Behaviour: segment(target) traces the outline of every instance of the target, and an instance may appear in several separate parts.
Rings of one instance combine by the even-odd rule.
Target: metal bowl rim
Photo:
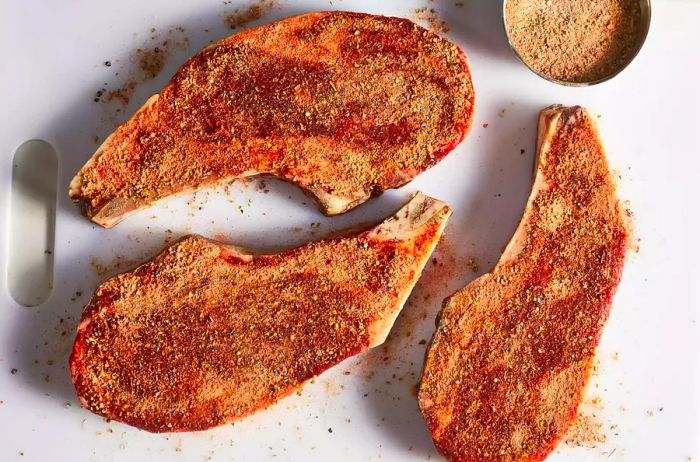
[[[540,72],[527,63],[512,42],[508,30],[506,16],[506,5],[510,0],[503,0],[502,7],[502,24],[509,46],[518,58],[529,70],[545,80],[564,86],[575,87],[581,87],[592,86],[609,80],[617,76],[631,64],[638,55],[647,40],[651,21],[651,0],[639,0],[643,11],[646,10],[646,15],[643,14],[643,30],[640,34],[638,45],[636,49],[627,62],[614,72],[600,79],[587,82],[571,82],[554,78]]]

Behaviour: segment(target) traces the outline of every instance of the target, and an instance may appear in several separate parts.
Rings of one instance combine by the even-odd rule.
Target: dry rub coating
[[[589,115],[583,108],[554,106],[541,111],[537,165],[533,189],[520,225],[493,272],[486,274],[446,300],[438,321],[438,329],[429,347],[419,392],[419,404],[439,451],[452,461],[471,462],[541,461],[552,451],[575,418],[582,394],[591,372],[592,361],[621,275],[629,235],[599,136]]]
[[[326,214],[340,214],[367,200],[373,194],[402,185],[438,162],[463,139],[471,125],[474,107],[474,94],[466,56],[456,45],[406,19],[342,12],[323,12],[296,16],[235,34],[202,50],[182,66],[161,93],[152,97],[128,122],[118,128],[103,144],[72,181],[69,192],[71,199],[82,204],[88,217],[102,226],[111,227],[129,214],[167,196],[239,178],[266,173],[293,182],[312,195]]]
[[[193,235],[183,239],[135,270],[115,276],[101,284],[84,310],[70,360],[70,374],[82,404],[97,414],[153,432],[201,430],[230,422],[265,408],[300,388],[305,382],[343,360],[383,342],[440,237],[451,211],[446,203],[418,194],[404,207],[381,224],[356,235],[317,242],[272,255],[256,255]]]

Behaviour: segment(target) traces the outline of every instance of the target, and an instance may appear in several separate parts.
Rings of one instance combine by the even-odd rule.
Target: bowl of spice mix
[[[550,81],[567,86],[586,86],[603,82],[619,74],[636,56],[644,43],[649,29],[651,13],[650,0],[503,0],[503,20],[509,43],[518,56],[533,72]]]

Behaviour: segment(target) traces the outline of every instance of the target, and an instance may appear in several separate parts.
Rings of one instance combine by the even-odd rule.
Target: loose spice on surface
[[[506,23],[510,41],[525,62],[540,73],[558,80],[580,83],[600,80],[614,73],[630,61],[636,50],[640,31],[643,26],[639,0],[508,0],[505,9]]]
[[[225,21],[231,29],[242,27],[249,23],[260,19],[271,10],[276,7],[278,2],[275,0],[260,0],[246,8],[237,8],[230,14],[225,17]]]
[[[137,261],[128,259],[120,255],[116,255],[112,261],[107,263],[95,256],[91,257],[90,265],[94,270],[97,276],[101,277],[106,275],[126,268],[136,266]],[[76,292],[75,300],[82,295],[82,292]]]
[[[414,11],[416,19],[427,22],[428,26],[430,30],[436,33],[447,33],[450,29],[446,22],[440,18],[438,14],[434,8],[420,7],[422,8],[416,8]]]
[[[167,54],[164,50],[157,46],[151,49],[137,49],[136,53],[136,57],[139,67],[143,73],[143,80],[150,80],[156,77],[164,67],[167,58]]]
[[[108,67],[116,66],[121,70],[114,73],[115,77],[121,73],[127,75],[127,79],[118,88],[111,90],[107,88],[107,84],[95,93],[93,98],[94,102],[100,102],[104,103],[117,102],[124,106],[128,105],[134,92],[139,84],[155,79],[160,74],[172,52],[185,50],[189,45],[189,39],[186,35],[183,26],[173,27],[162,33],[158,32],[155,28],[151,28],[149,40],[140,47],[134,50],[128,60],[134,67],[125,69],[118,60],[114,62],[105,60],[104,65]]]
[[[124,106],[128,104],[133,93],[138,83],[134,80],[129,80],[118,89],[107,92],[105,99],[107,101],[120,101]],[[99,101],[99,99],[95,99],[95,101]]]
[[[606,442],[607,438],[603,431],[603,425],[596,413],[580,412],[572,423],[564,439],[564,443],[569,446],[576,447],[596,447],[600,444]]]

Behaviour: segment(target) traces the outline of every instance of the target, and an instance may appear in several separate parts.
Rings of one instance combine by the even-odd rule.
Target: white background
[[[0,460],[52,461],[227,460],[422,460],[438,458],[417,408],[413,388],[418,379],[425,347],[418,342],[430,337],[440,300],[492,266],[517,225],[529,190],[538,110],[553,103],[582,104],[598,115],[610,162],[620,175],[620,194],[632,207],[640,251],[629,258],[599,352],[600,364],[587,398],[599,398],[599,406],[583,406],[598,416],[608,441],[590,449],[561,446],[549,460],[680,461],[699,458],[699,393],[700,229],[700,126],[698,86],[700,71],[700,2],[653,2],[651,32],[643,50],[630,67],[612,81],[590,88],[566,88],[544,81],[528,71],[508,48],[502,28],[498,0],[468,1],[459,9],[450,1],[284,1],[258,23],[317,9],[343,9],[411,17],[414,7],[435,7],[451,29],[447,36],[463,47],[471,61],[477,101],[476,121],[469,137],[445,160],[399,191],[391,191],[340,217],[324,218],[304,195],[290,185],[268,180],[269,195],[258,191],[258,182],[195,195],[165,202],[126,220],[112,230],[103,230],[84,219],[66,197],[68,181],[106,135],[168,81],[177,67],[203,46],[230,33],[222,18],[243,2],[201,1],[5,1],[1,2],[0,156]],[[258,249],[288,247],[388,215],[418,189],[450,203],[455,211],[436,257],[440,265],[430,265],[384,347],[349,360],[269,410],[231,426],[197,434],[153,435],[96,417],[78,406],[65,366],[78,317],[98,281],[154,254],[167,238],[194,232]],[[49,301],[35,308],[18,307],[6,291],[11,155],[25,139],[44,138],[58,150],[60,175],[54,290]],[[125,112],[115,113],[121,105],[92,102],[99,88],[117,89],[135,70],[134,49],[149,44],[152,26],[161,39],[176,26],[184,27],[189,47],[172,51],[160,76],[139,85]],[[465,261],[475,258],[479,272],[473,273]],[[107,272],[98,276],[95,266],[107,266]]]

